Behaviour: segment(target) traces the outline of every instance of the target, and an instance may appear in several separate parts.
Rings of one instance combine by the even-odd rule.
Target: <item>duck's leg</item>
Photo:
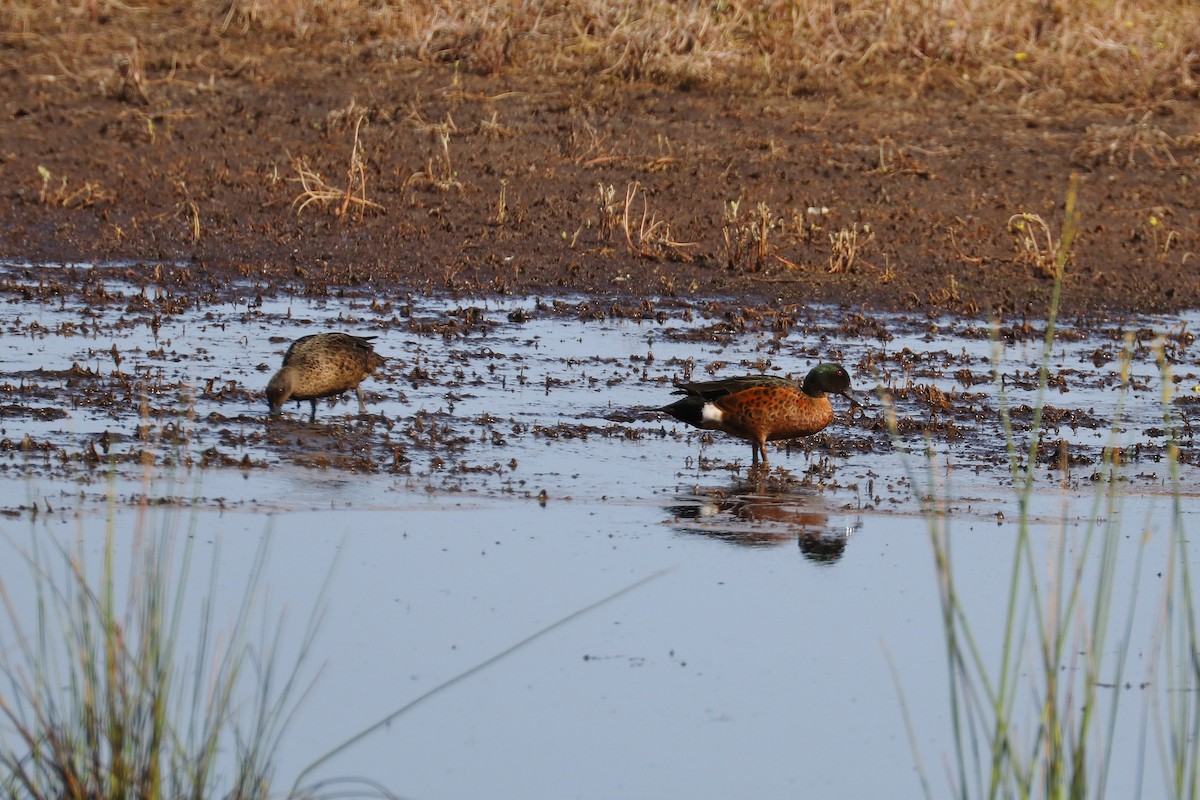
[[[367,410],[361,388],[356,386],[355,389],[359,405],[359,411],[360,415],[367,415]]]
[[[317,399],[313,397],[310,401],[311,407],[310,423],[315,421],[317,409]]]
[[[757,438],[751,441],[753,451],[752,468],[757,468],[760,462],[760,453],[761,455],[761,464],[764,469],[768,468],[768,463],[766,449],[765,445],[766,441],[765,437],[761,438]]]

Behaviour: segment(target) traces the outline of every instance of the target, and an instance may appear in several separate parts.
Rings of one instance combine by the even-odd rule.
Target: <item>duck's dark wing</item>
[[[374,354],[373,341],[377,336],[359,336],[342,333],[332,333],[328,336],[335,338],[338,346],[368,354]]]
[[[292,342],[285,354],[282,363],[283,366],[293,365],[296,358],[310,348],[315,340],[321,334],[311,334],[298,338]]]
[[[319,333],[303,336],[293,341],[284,356],[283,366],[298,366],[314,359],[328,358],[340,354],[353,354],[358,358],[367,361],[373,360],[381,363],[386,359],[374,353],[372,341],[376,336],[359,336],[343,333]]]
[[[676,393],[699,397],[709,400],[713,400],[757,387],[797,389],[797,384],[793,381],[780,377],[764,375],[750,375],[703,382],[675,382]]]

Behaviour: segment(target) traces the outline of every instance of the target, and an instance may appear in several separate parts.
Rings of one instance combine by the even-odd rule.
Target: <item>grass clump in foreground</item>
[[[300,687],[298,682],[321,615],[312,613],[291,669],[281,669],[281,620],[270,620],[259,589],[270,536],[265,536],[251,565],[232,627],[220,629],[216,602],[218,553],[214,553],[206,597],[198,604],[188,584],[194,560],[195,530],[179,531],[180,510],[166,510],[161,532],[151,531],[145,506],[133,536],[117,536],[111,507],[100,567],[86,562],[84,536],[73,550],[57,543],[51,531],[34,529],[25,557],[32,577],[32,596],[15,597],[12,585],[0,584],[5,619],[0,632],[0,797],[15,800],[173,800],[192,799],[263,800],[272,795],[276,752]],[[117,561],[120,541],[132,541],[128,577]],[[181,656],[181,634],[196,630],[194,647]],[[313,790],[289,795],[313,797]]]
[[[1149,519],[1132,533],[1122,511],[1128,491],[1118,446],[1132,359],[1132,341],[1128,342],[1122,366],[1124,383],[1089,511],[1080,518],[1070,505],[1086,501],[1064,493],[1059,520],[1047,521],[1034,511],[1035,479],[1043,430],[1041,422],[1053,348],[1060,286],[1075,230],[1075,181],[1071,183],[1061,237],[1055,245],[1055,287],[1049,312],[1027,448],[1019,443],[1001,385],[999,353],[995,358],[996,384],[1001,395],[1001,415],[1018,509],[1007,595],[998,599],[1004,610],[999,628],[985,628],[973,614],[955,574],[949,516],[941,500],[932,457],[927,458],[928,480],[911,475],[915,485],[925,484],[923,507],[933,549],[946,645],[953,752],[947,767],[955,797],[1104,798],[1115,769],[1141,793],[1156,753],[1166,797],[1200,798],[1200,643],[1183,518],[1175,415],[1171,407],[1173,383],[1164,351],[1158,350],[1171,506],[1166,522]],[[1160,605],[1152,623],[1134,624],[1141,577],[1151,555],[1148,544],[1165,529],[1168,539],[1162,553]],[[1133,737],[1118,727],[1122,699],[1135,686],[1146,702]],[[1144,676],[1131,677],[1130,653],[1145,659]],[[927,797],[935,796],[924,773],[918,762]],[[1134,644],[1135,631],[1151,639],[1143,646]],[[1127,603],[1124,617],[1113,609]]]
[[[26,558],[33,589],[17,588],[0,578],[0,800],[315,800],[321,797],[395,797],[384,788],[366,779],[310,779],[318,769],[412,710],[551,632],[665,574],[655,572],[557,620],[407,702],[306,765],[286,790],[274,781],[280,741],[306,687],[301,681],[313,647],[333,568],[318,593],[293,657],[285,660],[284,618],[273,619],[261,592],[271,536],[264,536],[251,562],[241,594],[232,605],[233,625],[221,629],[217,599],[219,550],[214,550],[206,593],[199,600],[189,586],[195,555],[195,515],[190,529],[181,530],[182,508],[165,508],[161,530],[152,532],[145,500],[131,536],[116,532],[114,487],[100,566],[87,563],[85,536],[69,551],[46,528],[33,528]],[[128,575],[116,561],[121,542],[131,542]],[[181,649],[181,637],[195,631],[193,649]]]

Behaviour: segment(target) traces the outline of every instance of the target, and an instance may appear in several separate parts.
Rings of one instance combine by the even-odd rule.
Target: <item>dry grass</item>
[[[415,110],[407,117],[414,128],[420,132],[429,134],[434,144],[434,153],[428,160],[424,169],[413,174],[406,180],[405,185],[414,185],[420,188],[447,191],[464,188],[453,165],[450,146],[451,136],[459,131],[449,113],[443,122],[429,123]]]
[[[44,166],[38,165],[37,170],[42,183],[39,193],[39,202],[44,205],[67,208],[84,208],[99,204],[106,204],[115,199],[115,194],[107,190],[98,182],[85,182],[77,186],[72,186],[69,177],[55,175]]]
[[[516,135],[513,130],[499,122],[498,116],[498,112],[494,111],[489,119],[481,120],[477,126],[477,132],[482,136],[494,139],[506,139]]]
[[[139,102],[153,82],[140,77],[130,47],[139,38],[144,50],[156,30],[175,36],[213,32],[230,46],[251,38],[287,48],[302,44],[308,52],[393,59],[456,63],[462,70],[482,74],[517,69],[686,85],[764,84],[835,92],[953,89],[969,95],[1002,94],[1054,102],[1070,98],[1136,104],[1195,98],[1200,90],[1200,32],[1194,3],[1175,0],[1018,1],[962,0],[735,0],[715,4],[658,0],[416,0],[206,0],[193,4],[175,0],[12,0],[0,5],[0,41],[28,53],[35,76],[112,82],[114,61],[120,81],[109,88]]]
[[[611,239],[612,235],[621,225],[622,220],[621,205],[616,201],[615,188],[612,184],[606,185],[601,181],[597,186],[598,191],[596,204],[599,215],[599,221],[598,226],[606,238]]]
[[[366,171],[360,139],[360,131],[366,116],[360,116],[355,124],[353,144],[347,175],[347,186],[343,190],[330,185],[301,158],[293,162],[298,176],[293,180],[301,184],[302,192],[292,201],[298,215],[312,204],[323,208],[332,207],[338,216],[345,218],[352,208],[357,209],[360,221],[367,210],[384,211],[383,206],[366,198]]]
[[[869,226],[865,226],[860,230],[857,224],[853,224],[850,228],[841,228],[837,232],[829,234],[831,249],[829,260],[829,273],[847,273],[855,271],[861,261],[861,257],[865,249],[873,242],[875,237]]]
[[[561,145],[562,153],[576,163],[584,166],[593,167],[620,160],[620,158],[606,149],[608,134],[603,134],[582,115],[574,112],[570,130],[563,138]]]
[[[766,203],[758,202],[753,214],[741,214],[739,201],[730,201],[725,206],[722,232],[727,266],[732,270],[756,273],[765,270],[767,266],[767,256],[770,251],[769,236],[772,230],[778,226],[778,222]]]
[[[1045,278],[1054,278],[1059,260],[1064,262],[1070,258],[1070,250],[1063,250],[1063,244],[1054,237],[1049,225],[1041,216],[1031,213],[1021,213],[1012,216],[1008,223],[1008,230],[1013,236],[1017,262],[1030,266],[1036,275]]]
[[[696,243],[679,242],[673,238],[669,224],[656,216],[650,209],[649,203],[640,184],[636,181],[628,185],[623,208],[621,224],[629,250],[637,257],[655,260],[692,261],[692,257],[684,248],[694,247]],[[641,196],[641,212],[639,216],[634,208],[640,192]]]
[[[101,82],[101,93],[110,98],[142,105],[150,105],[150,99],[146,87],[145,69],[138,41],[133,39],[129,53],[115,56],[112,75]]]
[[[1134,166],[1141,156],[1155,165],[1166,163],[1178,165],[1172,151],[1180,146],[1181,143],[1150,122],[1154,112],[1146,112],[1137,120],[1130,118],[1122,125],[1092,125],[1087,128],[1082,141],[1072,153],[1072,160],[1081,166],[1094,167],[1104,164],[1126,167]]]

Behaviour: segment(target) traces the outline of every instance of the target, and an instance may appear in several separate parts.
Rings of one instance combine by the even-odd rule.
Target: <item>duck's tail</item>
[[[670,415],[680,421],[699,428],[707,427],[706,423],[710,421],[706,419],[705,406],[711,404],[701,396],[688,396],[668,405],[661,407],[656,410]]]

